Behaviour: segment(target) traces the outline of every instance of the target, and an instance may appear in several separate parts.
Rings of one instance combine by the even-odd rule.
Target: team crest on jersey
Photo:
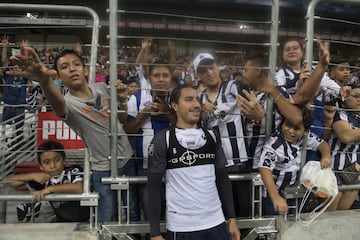
[[[154,146],[153,142],[151,145],[150,143],[148,150],[148,154],[149,156],[153,156]]]
[[[177,149],[176,148],[172,148],[173,155],[174,154],[178,153],[177,152]]]
[[[198,156],[192,151],[188,151],[186,152],[180,157],[180,161],[186,165],[189,165],[190,166],[194,164],[195,163]]]
[[[341,114],[340,112],[340,119],[343,120],[347,120],[347,116],[346,113],[342,112]]]
[[[271,152],[266,152],[265,157],[263,164],[264,167],[268,167],[270,168],[275,165],[275,161],[276,157],[275,153]]]

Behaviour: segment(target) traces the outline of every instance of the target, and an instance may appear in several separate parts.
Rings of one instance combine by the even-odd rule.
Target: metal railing
[[[147,36],[118,36],[118,15],[123,11],[118,11],[119,7],[118,5],[119,1],[115,0],[109,0],[109,27],[110,71],[111,105],[110,120],[111,156],[111,177],[102,179],[102,184],[111,184],[111,189],[118,190],[119,217],[117,225],[111,225],[105,224],[101,227],[108,233],[104,234],[110,238],[112,234],[119,233],[145,233],[149,232],[149,227],[148,223],[130,223],[129,216],[129,207],[127,207],[127,221],[125,224],[121,218],[123,208],[121,198],[121,192],[126,190],[128,203],[129,203],[129,184],[145,184],[147,177],[117,177],[117,160],[118,158],[116,149],[117,143],[117,117],[118,113],[117,108],[118,104],[116,92],[115,81],[117,78],[117,64],[121,64],[118,60],[118,40],[126,38],[144,38]],[[252,204],[252,219],[239,220],[240,228],[253,228],[271,225],[274,229],[275,223],[274,218],[264,219],[261,218],[262,211],[261,196],[262,182],[258,175],[249,174],[251,175],[235,175],[231,176],[231,180],[235,181],[244,180],[252,180],[253,199]],[[270,42],[260,45],[269,47],[269,56],[270,68],[269,75],[270,79],[274,79],[276,67],[277,51],[277,43],[279,16],[279,0],[273,0],[271,20],[266,23],[270,25]],[[272,100],[268,104],[267,134],[269,136],[271,132]],[[181,40],[188,40],[186,39],[159,37],[153,36],[154,39]],[[196,40],[206,42],[208,39],[198,39]],[[247,45],[247,43],[242,42],[241,44]],[[161,16],[161,12],[156,14]],[[254,43],[248,43],[250,45],[254,45]],[[218,41],[208,40],[212,42]],[[259,197],[255,199],[256,195]]]
[[[307,69],[311,69],[313,62],[313,56],[314,46],[313,42],[316,40],[314,36],[315,24],[315,20],[323,19],[321,17],[315,15],[316,6],[322,2],[335,3],[339,3],[360,4],[360,1],[356,0],[312,0],[309,4],[305,18],[306,20],[306,38],[305,61]],[[295,206],[291,207],[295,209],[295,220],[299,220],[298,201],[304,196],[306,189],[303,187],[298,178],[297,184],[294,186],[285,188],[283,193],[286,199],[295,199]],[[302,152],[300,168],[298,176],[301,176],[302,169],[306,162],[306,156],[307,152],[306,141],[303,145]],[[351,185],[339,185],[339,191],[357,190],[360,189],[360,184],[355,184]],[[354,23],[354,22],[329,18],[323,18],[325,20],[329,21],[340,22],[347,24],[357,25],[360,23]],[[338,43],[342,43],[346,44],[349,42],[343,41],[337,41]],[[331,39],[322,39],[323,41],[327,41],[331,42]]]
[[[0,180],[2,180],[11,173],[15,164],[35,159],[36,150],[37,130],[36,132],[37,122],[37,111],[26,111],[25,113],[12,118],[7,120],[0,123],[0,169],[3,169],[0,173]],[[22,128],[16,129],[15,125],[18,124]]]
[[[99,18],[96,12],[90,8],[82,6],[51,5],[35,4],[22,4],[0,3],[0,10],[21,11],[27,12],[30,11],[41,11],[78,13],[82,13],[87,15],[91,18],[92,22],[91,50],[90,55],[90,77],[89,82],[94,83],[95,81],[95,66],[97,58],[97,52],[100,22]],[[84,185],[82,194],[54,194],[48,195],[44,198],[49,201],[62,200],[66,201],[71,200],[79,200],[82,206],[90,206],[90,232],[98,229],[97,216],[98,194],[90,191],[90,168],[87,151],[85,151],[84,172],[83,181]],[[1,210],[6,214],[6,202],[16,200],[27,201],[31,200],[31,195],[8,194],[1,192],[0,195],[0,201],[2,204]],[[21,143],[12,145],[8,150],[3,143],[0,147],[7,149],[9,154],[9,158],[22,153],[30,154],[34,158],[36,151],[32,149],[27,151],[19,151],[15,148],[22,145]],[[6,163],[6,160],[1,162],[1,167],[9,167],[9,172],[18,158],[14,158],[15,160],[10,163]],[[37,123],[35,128],[31,128],[31,135],[33,138],[37,131]],[[3,183],[6,182],[5,177],[9,174],[8,170],[0,179]],[[24,17],[17,17],[20,21],[17,23],[14,20],[14,24],[24,24],[21,20]],[[89,27],[85,21],[82,27],[87,28]],[[34,140],[32,141],[28,141],[33,143],[32,148],[36,145]],[[6,216],[3,216],[3,221],[6,222]],[[20,137],[15,137],[14,142]],[[1,133],[5,135],[6,130]],[[14,128],[11,125],[9,129]]]
[[[246,239],[254,239],[260,235],[272,235],[276,233],[276,219],[273,217],[262,218],[262,191],[263,184],[259,173],[251,173],[249,174],[229,174],[229,179],[232,181],[245,181],[252,180],[252,193],[253,193],[251,210],[252,214],[251,218],[240,218],[236,220],[240,229],[252,229],[251,237],[256,237],[254,238],[250,238],[250,234]],[[126,216],[130,216],[129,205],[125,206],[122,205],[122,201],[119,201],[119,216],[118,223],[109,223],[103,224],[101,234],[103,239],[110,239],[114,236],[118,236],[126,234],[142,234],[149,233],[150,229],[149,223],[145,221],[135,222],[131,222],[129,217],[126,218],[126,222],[123,221],[122,217],[122,210],[126,208]],[[143,176],[129,177],[124,176],[120,177],[110,177],[102,178],[102,184],[110,184],[112,190],[117,190],[119,194],[118,196],[121,200],[121,194],[125,192],[128,204],[129,202],[129,189],[130,185],[147,184],[147,177]],[[166,232],[165,222],[160,222],[160,228],[162,232]]]

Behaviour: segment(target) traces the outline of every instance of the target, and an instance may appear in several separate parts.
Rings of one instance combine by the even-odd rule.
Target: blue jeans
[[[104,177],[110,177],[110,171],[94,171],[93,169],[92,174],[92,184],[94,191],[99,193],[98,212],[98,222],[101,223],[107,222],[111,222],[115,220],[116,212],[116,191],[111,190],[109,184],[102,184],[100,180]]]
[[[111,171],[96,171],[92,170],[92,183],[94,191],[99,193],[98,216],[98,223],[110,222],[115,221],[117,216],[117,196],[116,191],[110,189],[110,184],[101,184],[101,178],[106,177],[111,177]],[[130,221],[140,221],[140,216],[138,204],[137,190],[135,186],[130,189]],[[123,168],[118,169],[118,176],[124,175],[131,176],[135,175],[126,175],[136,173],[136,169],[134,169],[135,164],[133,160],[129,160]],[[126,199],[125,202],[126,205]]]

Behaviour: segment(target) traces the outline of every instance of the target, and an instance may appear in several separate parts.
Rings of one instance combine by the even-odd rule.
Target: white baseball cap
[[[200,53],[193,61],[193,66],[196,73],[197,71],[199,66],[203,65],[204,66],[208,65],[212,65],[215,61],[214,57],[211,54],[207,53]]]

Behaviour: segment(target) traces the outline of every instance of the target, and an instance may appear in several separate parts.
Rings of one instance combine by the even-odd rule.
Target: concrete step
[[[85,223],[17,223],[15,224],[0,224],[0,240],[33,240],[37,239],[56,240],[97,240],[100,238],[96,232],[93,233],[89,231],[89,224]]]

